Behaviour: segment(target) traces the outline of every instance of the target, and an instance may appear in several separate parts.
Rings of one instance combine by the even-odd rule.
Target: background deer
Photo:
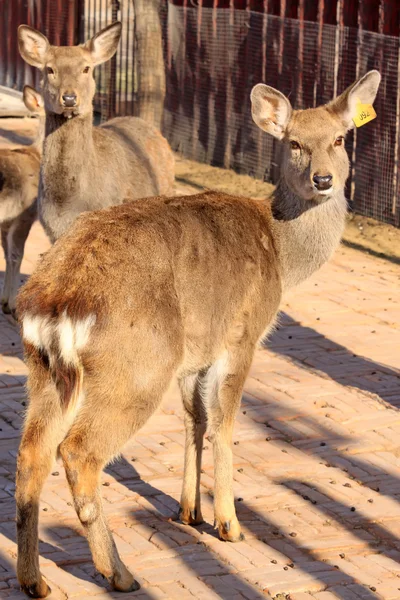
[[[232,541],[243,539],[234,507],[231,440],[235,418],[256,345],[273,326],[283,292],[305,279],[328,259],[341,239],[347,206],[343,188],[350,169],[342,138],[351,127],[357,99],[369,104],[374,101],[380,81],[379,72],[371,71],[327,106],[294,112],[287,97],[264,84],[254,87],[251,98],[254,121],[262,128],[283,141],[284,149],[282,177],[271,204],[214,192],[179,198],[153,198],[82,215],[72,229],[46,254],[19,296],[18,306],[28,367],[30,403],[19,453],[17,479],[18,577],[23,589],[32,597],[45,597],[49,590],[40,573],[38,557],[38,508],[40,492],[59,448],[79,518],[85,528],[96,567],[121,592],[139,587],[120,559],[103,513],[99,485],[101,471],[157,408],[174,375],[178,378],[185,411],[186,441],[184,478],[181,502],[181,518],[184,523],[201,523],[200,476],[202,441],[207,427],[213,443],[215,473],[214,514],[221,539]]]
[[[20,52],[25,61],[41,70],[46,114],[46,129],[39,190],[39,217],[51,241],[55,241],[71,224],[79,213],[153,195],[171,193],[174,180],[174,158],[167,142],[156,129],[141,119],[132,117],[115,118],[98,127],[93,127],[93,110],[92,103],[95,91],[93,72],[94,67],[110,59],[116,52],[121,33],[121,24],[117,22],[103,30],[82,46],[62,47],[51,46],[46,37],[39,32],[25,25],[21,25],[18,31]]]
[[[23,93],[23,99],[26,106],[31,112],[39,116],[39,124],[38,133],[34,142],[29,146],[23,146],[11,149],[7,148],[0,149],[0,217],[1,239],[6,262],[6,268],[1,299],[2,309],[4,313],[15,315],[15,303],[21,264],[24,252],[25,243],[32,225],[37,215],[37,206],[36,202],[38,190],[39,172],[44,133],[44,109],[42,96],[29,86],[25,86]]]

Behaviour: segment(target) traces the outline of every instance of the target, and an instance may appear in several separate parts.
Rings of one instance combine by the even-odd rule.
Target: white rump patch
[[[67,317],[65,311],[64,313],[56,326],[58,332],[59,338],[59,349],[61,357],[63,358],[65,363],[74,363],[76,357],[74,328],[71,319]]]
[[[75,323],[64,313],[56,326],[59,339],[59,347],[60,355],[66,363],[76,363],[78,360],[78,356],[77,352],[82,349],[86,344],[88,342],[90,331],[96,320],[95,315],[90,315],[83,320],[76,321]]]
[[[23,320],[23,324],[22,326],[24,339],[39,349],[45,350],[50,344],[52,333],[52,328],[49,322],[48,318],[36,316],[34,317],[27,315]]]
[[[88,342],[91,329],[96,321],[96,316],[93,314],[87,317],[83,320],[77,321],[75,328],[75,348],[80,351]]]
[[[92,326],[93,326],[97,318],[92,314],[82,320],[74,321],[64,313],[58,321],[51,322],[49,318],[37,316],[33,317],[28,315],[24,317],[22,326],[23,330],[23,338],[38,348],[46,351],[49,356],[51,355],[51,342],[57,337],[58,345],[60,356],[67,364],[78,362],[78,351],[82,349],[87,344]]]

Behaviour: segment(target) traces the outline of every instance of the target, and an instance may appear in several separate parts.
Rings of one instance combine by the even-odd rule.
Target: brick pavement
[[[121,555],[142,585],[141,591],[123,596],[110,590],[94,570],[85,539],[73,509],[62,466],[56,463],[43,491],[40,509],[40,549],[42,570],[53,590],[53,599],[164,598],[314,600],[398,600],[400,596],[400,454],[399,324],[400,306],[398,266],[342,246],[330,263],[290,295],[284,303],[279,327],[265,347],[258,349],[246,386],[234,436],[235,502],[247,541],[233,545],[218,540],[213,529],[212,499],[213,469],[210,443],[205,439],[202,490],[205,524],[195,529],[175,521],[182,479],[184,434],[180,401],[175,386],[167,395],[160,410],[124,449],[121,460],[108,467],[102,478],[105,509]],[[24,390],[25,372],[17,329],[9,318],[0,315],[0,598],[22,599],[15,577],[14,471],[20,428],[26,400]],[[36,223],[28,241],[23,273],[30,274],[39,253],[48,246],[40,226]]]

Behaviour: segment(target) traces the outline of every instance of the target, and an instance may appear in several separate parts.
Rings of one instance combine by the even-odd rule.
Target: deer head
[[[252,113],[253,119],[260,128],[283,142],[283,151],[281,174],[291,191],[304,200],[322,203],[343,189],[349,173],[349,161],[344,145],[344,139],[347,132],[354,127],[353,118],[356,114],[357,102],[372,104],[375,99],[380,81],[380,74],[376,71],[370,71],[327,105],[304,110],[293,110],[289,99],[276,89],[263,84],[256,85],[251,92]]]
[[[26,25],[21,25],[18,29],[18,36],[19,50],[23,59],[29,64],[41,70],[43,93],[46,111],[63,115],[68,118],[79,115],[84,115],[90,113],[92,109],[92,102],[95,91],[95,82],[93,76],[94,67],[109,60],[116,52],[120,38],[122,27],[121,23],[116,22],[101,31],[83,45],[67,47],[61,46],[52,46],[46,37],[38,31]]]

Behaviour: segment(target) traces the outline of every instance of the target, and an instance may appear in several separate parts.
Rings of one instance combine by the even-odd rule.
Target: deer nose
[[[77,98],[76,94],[71,94],[73,93],[69,94],[65,94],[62,96],[63,104],[66,107],[72,107],[76,106],[76,102]]]
[[[328,174],[323,176],[318,175],[314,175],[313,178],[313,182],[316,188],[316,189],[321,191],[329,189],[332,185],[332,175]]]

